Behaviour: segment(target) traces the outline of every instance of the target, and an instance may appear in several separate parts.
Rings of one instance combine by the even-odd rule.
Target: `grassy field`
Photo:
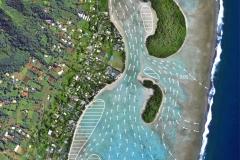
[[[2,152],[0,155],[0,159],[5,160],[3,159],[8,159]],[[1,2],[1,1],[0,0],[0,2]]]
[[[161,104],[162,100],[162,92],[159,86],[155,84],[152,83],[154,82],[147,80],[146,79],[143,83],[143,86],[147,88],[150,88],[154,90],[154,92],[150,99],[148,99],[145,110],[144,111],[142,115],[143,120],[148,123],[154,122],[153,121],[155,118]]]
[[[186,29],[185,20],[183,15],[176,3],[172,0],[150,0],[153,8],[156,12],[159,20],[157,24],[157,28],[155,34],[147,39],[147,48],[149,52],[149,54],[160,58],[164,58],[176,53],[183,43],[186,35]]]
[[[122,69],[124,64],[123,61],[122,53],[117,51],[113,51],[113,55],[114,59],[111,61],[109,61],[110,66],[112,63],[112,67],[118,69]]]

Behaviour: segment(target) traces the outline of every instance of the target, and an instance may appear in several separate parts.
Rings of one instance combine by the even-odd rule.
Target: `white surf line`
[[[217,25],[218,29],[217,33],[221,34],[218,36],[218,40],[220,40],[220,41],[217,45],[216,50],[215,48],[217,55],[216,53],[216,58],[215,58],[211,72],[211,79],[212,87],[209,94],[208,100],[209,108],[207,116],[207,120],[205,124],[205,130],[203,134],[203,138],[202,143],[200,154],[200,160],[203,160],[205,155],[205,148],[207,144],[208,139],[207,136],[209,132],[209,131],[208,127],[211,121],[212,117],[212,113],[211,109],[213,102],[213,97],[215,93],[215,90],[213,80],[215,72],[216,72],[216,68],[220,61],[221,61],[220,56],[222,52],[221,45],[221,41],[223,32],[222,29],[224,13],[223,2],[223,0],[220,0],[220,7],[218,17]]]

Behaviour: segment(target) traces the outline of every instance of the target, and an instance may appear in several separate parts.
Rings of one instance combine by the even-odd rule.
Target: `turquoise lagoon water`
[[[105,91],[98,96],[93,104],[88,108],[80,121],[74,137],[73,142],[69,156],[69,159],[100,159],[104,160],[117,159],[156,159],[160,160],[175,159],[173,154],[169,148],[175,143],[175,136],[181,116],[181,108],[179,104],[187,100],[183,90],[179,84],[179,76],[188,74],[184,69],[184,64],[180,61],[162,60],[149,56],[144,47],[144,43],[145,31],[140,17],[137,11],[138,9],[136,5],[136,11],[132,13],[133,21],[129,18],[122,22],[126,37],[125,46],[127,59],[126,66],[126,72],[124,72],[124,77],[114,89]],[[163,105],[160,116],[156,117],[155,123],[149,124],[145,124],[141,119],[141,111],[147,96],[146,88],[141,85],[137,79],[138,74],[144,75],[148,78],[153,79],[161,88],[165,94],[163,100]],[[98,155],[93,157],[90,155]]]

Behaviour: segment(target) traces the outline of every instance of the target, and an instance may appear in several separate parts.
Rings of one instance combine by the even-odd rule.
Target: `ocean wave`
[[[208,100],[208,104],[209,106],[207,116],[207,120],[205,124],[205,131],[204,129],[202,144],[200,154],[200,160],[204,160],[205,158],[206,153],[205,150],[207,143],[208,139],[207,136],[209,132],[209,125],[212,119],[212,112],[211,110],[213,102],[213,97],[216,91],[214,87],[214,75],[217,70],[217,67],[220,61],[221,61],[220,56],[222,52],[221,46],[221,42],[223,33],[222,29],[223,21],[224,13],[223,0],[220,0],[220,7],[218,15],[217,28],[217,47],[215,48],[216,54],[211,72],[211,88],[209,92]]]

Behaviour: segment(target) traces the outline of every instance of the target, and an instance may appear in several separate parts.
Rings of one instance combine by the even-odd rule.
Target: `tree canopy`
[[[42,26],[45,22],[45,20],[53,21],[53,17],[52,14],[45,12],[44,9],[45,7],[42,2],[31,3],[21,0],[2,0],[2,6],[0,9],[0,54],[6,54],[0,57],[0,67],[1,69],[0,74],[8,72],[14,72],[19,70],[21,66],[25,64],[29,58],[30,54],[38,58],[43,57],[44,53],[52,54],[55,58],[56,53],[51,50],[51,46],[57,41],[52,37],[56,36],[51,31],[47,29],[43,29]],[[18,20],[20,16],[21,20]]]

